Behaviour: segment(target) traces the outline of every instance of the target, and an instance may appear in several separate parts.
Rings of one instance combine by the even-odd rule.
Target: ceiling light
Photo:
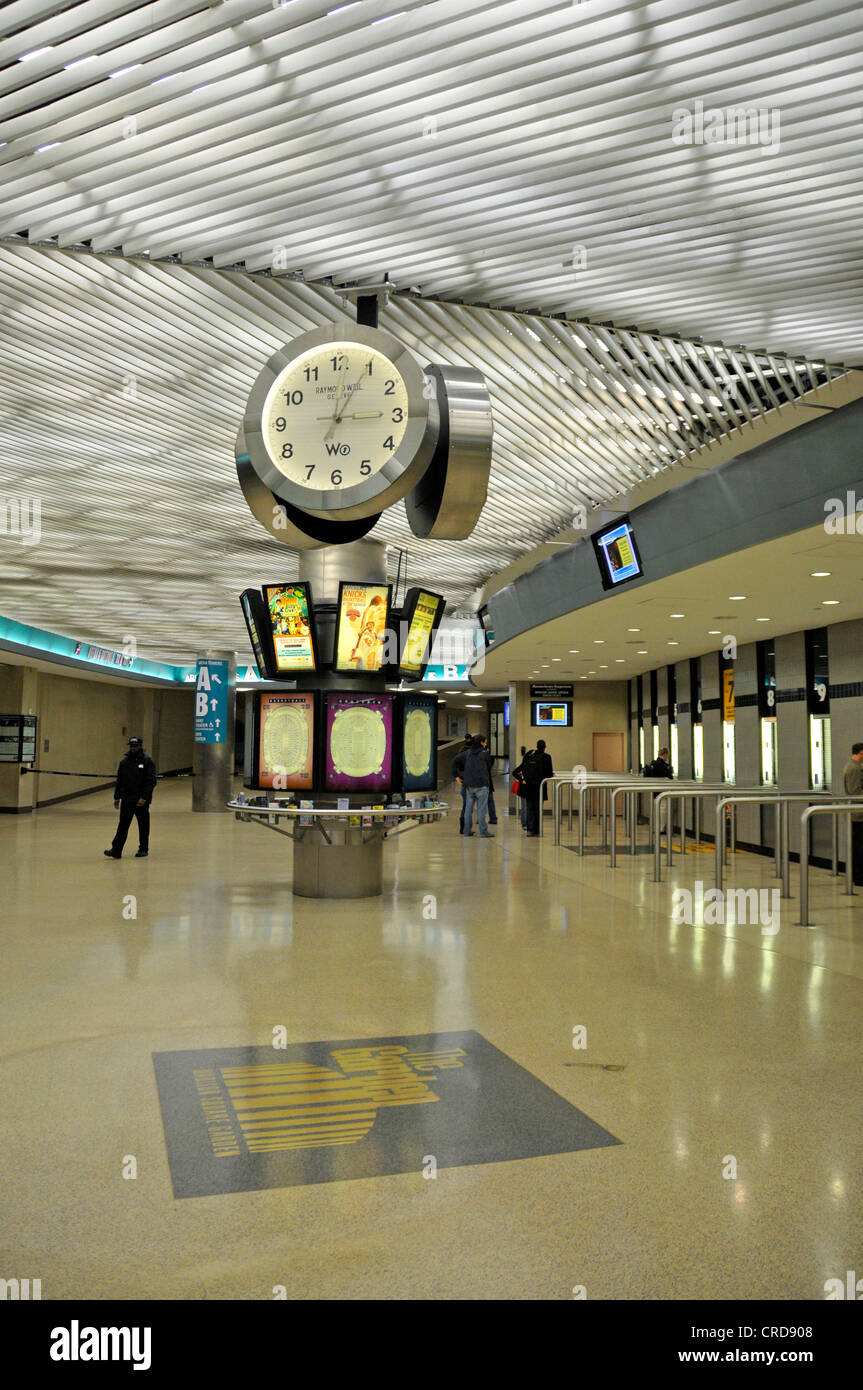
[[[721,630],[708,630],[708,635],[721,635]]]
[[[728,597],[730,601],[743,601],[748,597],[745,595],[732,595]]]
[[[625,664],[625,659],[621,658],[617,658],[619,659],[616,659],[616,664]]]
[[[642,630],[638,627],[628,627],[627,631],[632,633],[636,633]]]
[[[768,622],[772,620],[767,617],[760,617],[756,618],[756,622]]]
[[[569,649],[569,653],[572,654],[578,654],[580,653],[580,649]]]
[[[481,704],[477,703],[467,703],[465,707],[468,708],[481,709],[485,707]]]
[[[680,619],[685,618],[686,615],[681,613],[672,613],[668,616],[673,619]]]
[[[328,17],[329,17],[337,14],[355,6],[360,3],[360,0],[350,0],[350,2],[326,12]]]
[[[93,60],[97,55],[87,55],[89,56],[75,60],[72,62],[64,65],[64,70],[71,70],[78,66]]]
[[[637,654],[642,655],[644,655],[649,654],[648,653],[647,649],[641,649],[643,650],[639,650]]]
[[[608,665],[606,664],[601,664],[600,668],[598,669],[609,669]]]
[[[836,605],[841,601],[837,600],[824,600],[823,602],[824,606],[834,606]]]
[[[594,639],[594,644],[600,644],[598,645],[604,644],[604,639]]]
[[[55,141],[44,145],[37,148],[35,152],[40,153],[57,147],[60,143],[59,141]]]
[[[53,50],[53,46],[48,45],[24,55],[19,56],[18,61],[23,62],[29,61],[45,53]]]
[[[809,577],[830,577],[832,572],[818,571],[820,572],[811,572]]]
[[[555,662],[559,662],[563,659],[559,658],[553,658],[552,661]]]
[[[372,21],[370,27],[400,17],[407,12],[397,12],[391,15],[382,17],[376,20]]]
[[[679,642],[675,640],[668,640],[666,644],[669,645],[679,645]]]
[[[167,74],[159,78],[152,81],[150,85],[156,85],[166,80],[182,75],[178,73],[174,73],[172,74]],[[359,3],[359,0],[356,1]]]
[[[108,74],[109,78],[117,78],[141,67],[142,63],[137,63],[122,68]]]

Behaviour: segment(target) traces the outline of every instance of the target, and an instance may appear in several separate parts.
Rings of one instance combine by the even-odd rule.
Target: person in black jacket
[[[133,817],[137,819],[139,835],[139,848],[135,857],[147,857],[149,841],[149,808],[157,778],[155,762],[145,753],[142,738],[133,735],[128,742],[128,753],[119,763],[114,793],[114,807],[120,811],[118,826],[110,849],[104,851],[105,857],[120,859]]]
[[[535,752],[527,754],[514,775],[521,776],[525,790],[523,798],[526,811],[526,834],[531,837],[539,835],[539,817],[541,813],[540,798],[540,786],[545,779],[553,776],[553,767],[551,757],[547,754],[545,740],[538,739]],[[542,800],[547,799],[547,788],[543,788]]]

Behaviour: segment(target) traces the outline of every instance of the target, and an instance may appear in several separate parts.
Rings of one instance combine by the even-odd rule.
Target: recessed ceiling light
[[[680,619],[685,618],[686,615],[681,613],[672,613],[668,616],[673,619]]]
[[[745,595],[732,595],[728,597],[730,601],[743,601],[748,597]]]
[[[648,653],[647,649],[641,649],[643,650],[639,650],[638,654],[643,655],[649,654]]]
[[[593,674],[597,674],[597,670],[593,670],[588,673],[588,674],[592,675]]]
[[[594,639],[594,644],[604,644],[604,639]]]
[[[834,606],[836,605],[841,601],[835,600],[822,600],[823,604],[826,606]]]
[[[708,635],[721,635],[721,630],[708,630]]]
[[[641,629],[637,627],[628,627],[627,631],[632,633],[636,633],[641,631]]]
[[[580,650],[581,649],[569,649],[570,654],[579,654]]]
[[[830,577],[832,572],[820,571],[818,572],[811,572],[809,577]]]
[[[756,618],[756,622],[768,622],[772,620],[767,617],[760,617]]]
[[[617,658],[619,659],[616,659],[616,664],[625,664],[625,659],[621,658]]]
[[[555,662],[559,662],[563,659],[559,658],[553,658],[552,661]]]
[[[679,645],[679,642],[675,640],[668,640],[666,645]]]
[[[606,664],[601,664],[600,668],[598,669],[609,669],[608,665]]]

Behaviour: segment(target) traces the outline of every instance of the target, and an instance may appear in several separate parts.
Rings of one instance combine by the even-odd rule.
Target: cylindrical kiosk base
[[[329,822],[326,827],[331,843],[327,843],[316,826],[297,831],[293,847],[293,892],[296,896],[313,898],[344,899],[377,896],[383,892],[383,843],[381,839],[362,843],[362,828]]]

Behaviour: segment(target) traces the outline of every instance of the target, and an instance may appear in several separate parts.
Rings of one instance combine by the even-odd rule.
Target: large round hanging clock
[[[421,477],[433,455],[439,432],[439,413],[435,390],[429,388],[419,363],[393,335],[377,329],[346,323],[304,333],[274,354],[261,371],[251,392],[242,424],[249,461],[262,484],[276,496],[310,515],[333,520],[350,520],[371,516],[403,498]]]

